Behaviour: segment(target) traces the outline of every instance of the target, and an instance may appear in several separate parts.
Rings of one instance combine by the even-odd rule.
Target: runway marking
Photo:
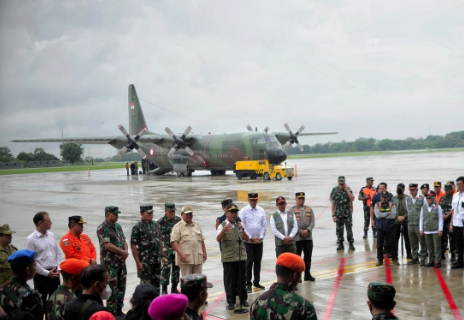
[[[387,254],[384,254],[385,268],[386,279],[386,283],[391,284],[392,284],[392,280],[391,269],[390,259],[389,259]]]
[[[221,295],[204,311],[203,316],[205,319],[211,311],[226,297],[226,293],[224,291]]]
[[[329,205],[331,205],[331,202],[329,202],[319,214],[319,215],[315,218],[317,222],[319,218],[324,214],[327,209],[328,209]]]
[[[447,300],[454,317],[454,319],[458,319],[461,320],[463,319],[456,304],[450,291],[446,283],[443,278],[443,277],[439,268],[434,268],[434,270],[440,284],[444,294]]]
[[[339,288],[344,271],[347,258],[343,258],[340,262],[340,264],[338,270],[338,274],[333,286],[333,288],[328,300],[327,306],[325,310],[324,314],[322,318],[324,320],[329,320],[335,303],[336,298]]]

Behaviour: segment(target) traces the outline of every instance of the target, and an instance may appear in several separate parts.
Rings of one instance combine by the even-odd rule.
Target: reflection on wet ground
[[[52,230],[58,239],[67,232],[67,217],[78,214],[83,216],[87,222],[85,232],[97,243],[96,228],[104,219],[104,207],[108,205],[118,205],[122,212],[119,220],[128,239],[133,225],[140,219],[138,204],[153,203],[157,219],[164,214],[164,202],[175,202],[178,209],[191,204],[194,208],[194,218],[201,226],[207,240],[208,260],[202,269],[214,285],[209,294],[208,316],[227,319],[247,319],[250,315],[236,315],[226,309],[219,248],[215,238],[215,218],[223,214],[219,202],[225,198],[232,198],[240,208],[246,205],[248,192],[255,191],[259,193],[259,203],[265,210],[268,216],[276,210],[275,198],[280,195],[286,197],[290,206],[294,204],[294,192],[306,191],[306,203],[313,208],[316,218],[312,272],[317,280],[313,283],[300,284],[298,293],[314,303],[319,319],[368,319],[370,315],[366,303],[366,287],[368,282],[391,280],[397,290],[397,306],[395,312],[401,319],[459,319],[456,315],[460,312],[464,315],[464,269],[451,270],[448,255],[440,270],[415,266],[406,266],[406,258],[400,259],[401,266],[375,267],[376,257],[376,244],[371,232],[366,240],[362,239],[363,222],[362,203],[356,200],[354,204],[354,229],[356,251],[336,252],[335,227],[332,221],[329,194],[339,175],[346,175],[347,183],[355,193],[364,185],[366,176],[374,176],[376,184],[382,181],[387,182],[390,191],[394,191],[397,183],[421,183],[453,180],[464,173],[464,152],[442,153],[297,160],[287,160],[287,165],[297,165],[298,177],[290,181],[237,180],[231,173],[225,176],[212,176],[207,173],[198,172],[192,177],[179,178],[174,175],[158,177],[127,177],[123,163],[120,170],[92,171],[90,178],[86,172],[36,174],[1,176],[0,224],[9,223],[11,228],[18,232],[13,235],[13,244],[22,249],[26,238],[33,230],[32,216],[40,210],[48,211],[53,221]],[[273,236],[269,227],[264,242],[264,252],[261,281],[267,287],[275,280],[275,257]],[[130,308],[129,298],[138,282],[134,261],[130,256],[128,260],[128,282],[125,311]],[[250,303],[259,295],[258,290],[249,295]],[[443,284],[449,290],[450,296],[445,296]],[[450,302],[458,306],[453,312]]]

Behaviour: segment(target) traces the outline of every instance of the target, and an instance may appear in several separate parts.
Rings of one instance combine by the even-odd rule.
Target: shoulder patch
[[[67,239],[63,239],[63,242],[65,246],[68,246],[69,244],[69,240]]]

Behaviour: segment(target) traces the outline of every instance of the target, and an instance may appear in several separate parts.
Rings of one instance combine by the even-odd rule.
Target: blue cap
[[[11,254],[7,261],[11,264],[28,264],[34,262],[35,258],[36,251],[33,251],[25,249],[24,250],[20,250],[15,252]]]

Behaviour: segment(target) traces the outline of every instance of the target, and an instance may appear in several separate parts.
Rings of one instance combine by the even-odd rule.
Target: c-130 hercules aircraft
[[[53,142],[57,143],[68,142],[80,144],[109,144],[119,150],[118,155],[130,152],[135,149],[143,158],[147,158],[155,164],[157,168],[151,172],[159,176],[169,172],[175,172],[179,176],[189,175],[196,170],[208,170],[214,175],[224,175],[227,170],[234,170],[235,161],[245,160],[268,160],[270,164],[279,164],[286,160],[287,155],[284,149],[295,142],[302,151],[302,146],[298,141],[298,136],[338,134],[336,132],[316,133],[302,133],[305,127],[301,126],[297,132],[293,133],[285,122],[284,126],[288,132],[269,133],[267,128],[262,132],[256,132],[248,125],[248,132],[243,133],[198,135],[194,134],[189,135],[192,128],[189,126],[182,135],[176,135],[168,127],[164,128],[168,135],[157,134],[149,131],[143,113],[134,85],[130,84],[128,95],[129,123],[129,134],[121,124],[118,128],[125,136],[87,137],[64,138],[20,139],[12,140],[12,142]]]

